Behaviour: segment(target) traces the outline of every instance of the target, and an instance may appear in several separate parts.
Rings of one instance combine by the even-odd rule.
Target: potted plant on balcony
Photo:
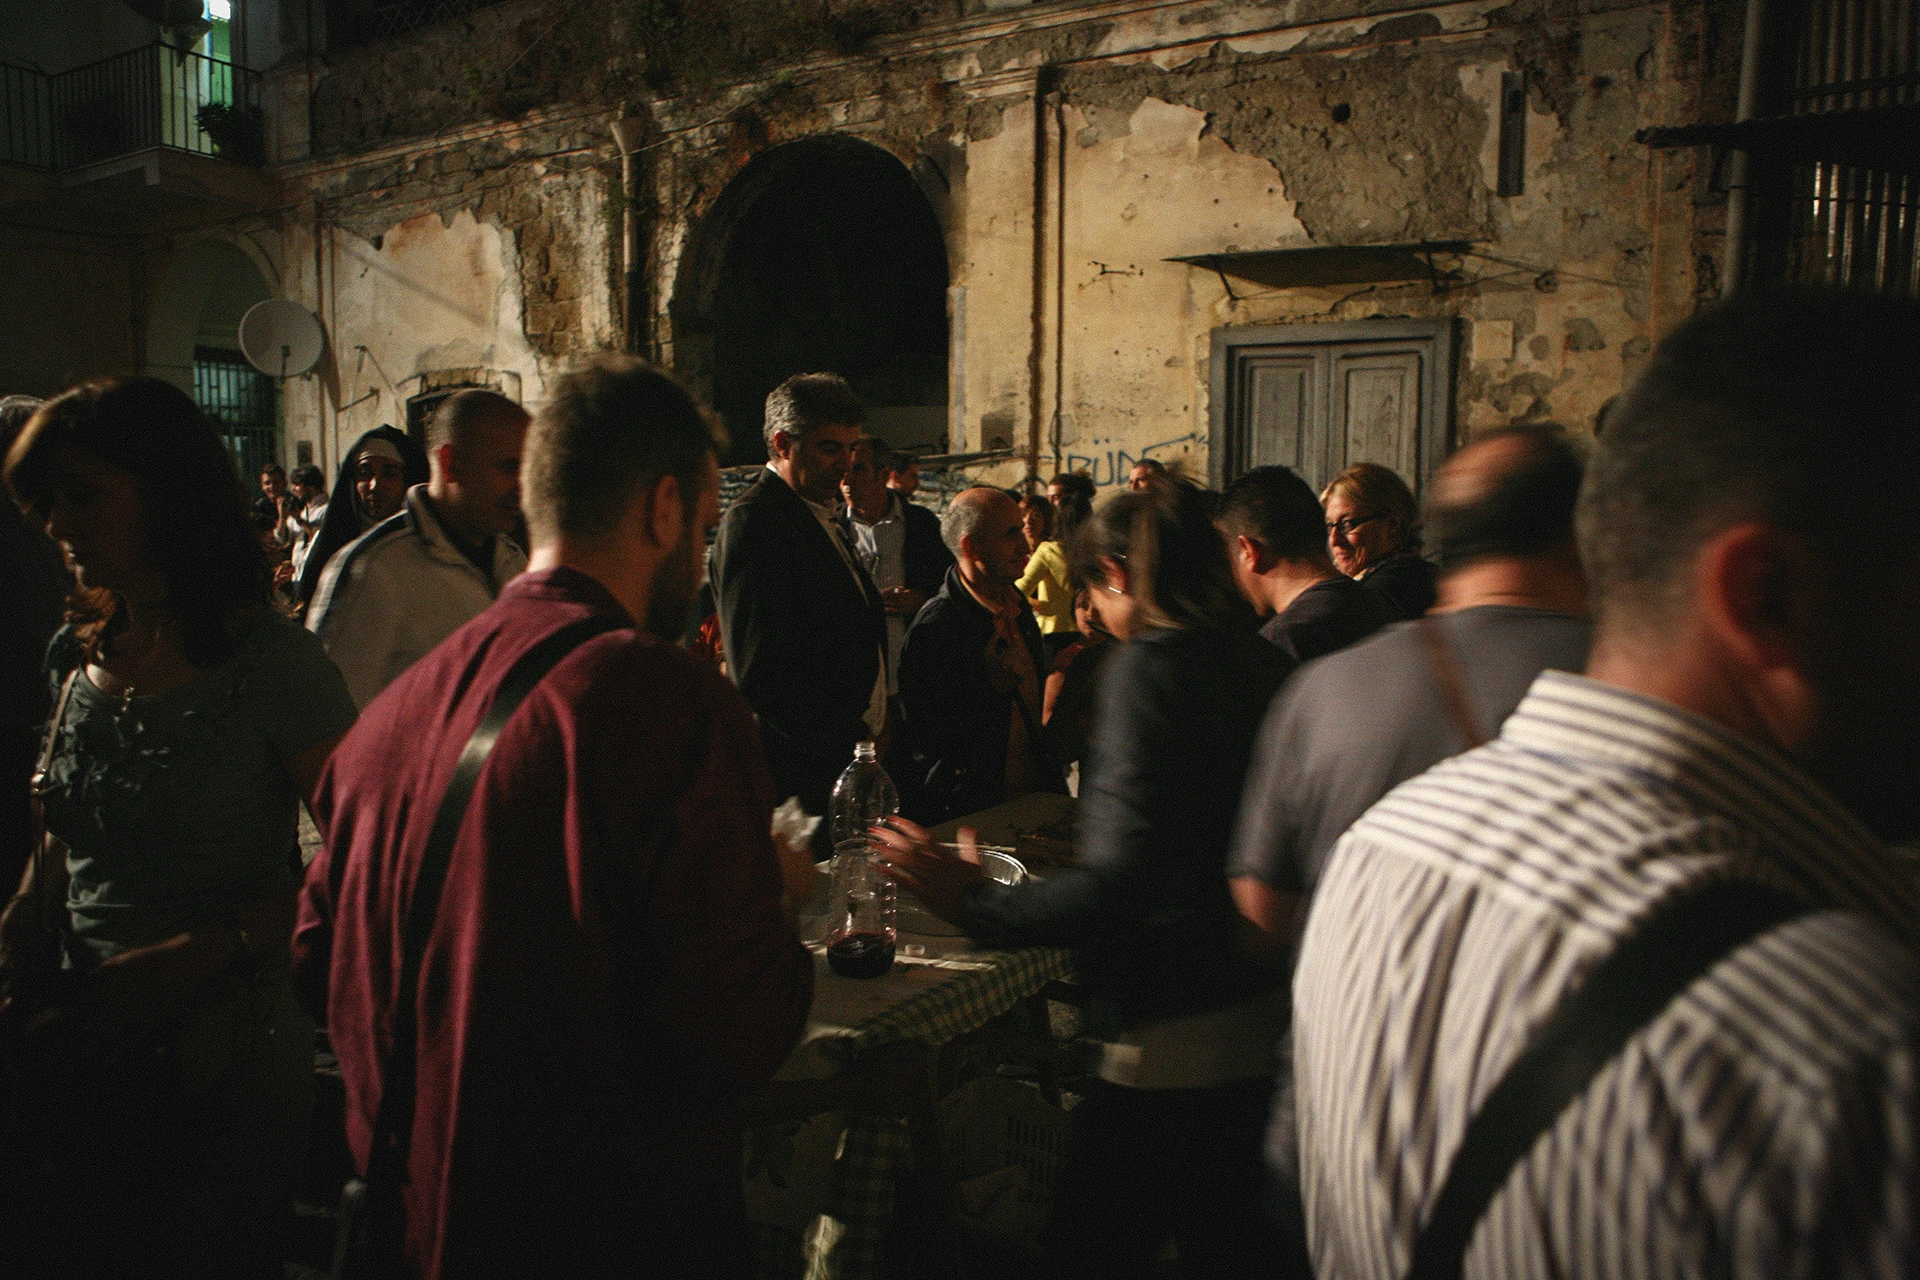
[[[199,128],[212,139],[220,156],[242,164],[257,166],[265,163],[264,118],[259,108],[220,102],[208,102],[197,107],[196,118]]]

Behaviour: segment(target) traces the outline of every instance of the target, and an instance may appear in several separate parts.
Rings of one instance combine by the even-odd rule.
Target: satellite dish
[[[315,315],[300,304],[290,299],[269,299],[252,306],[242,318],[237,332],[242,352],[253,366],[263,372],[278,378],[301,375],[310,371],[320,359],[325,343],[322,327]]]

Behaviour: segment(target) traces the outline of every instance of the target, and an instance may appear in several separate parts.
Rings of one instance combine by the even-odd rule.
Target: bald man
[[[921,609],[906,637],[901,659],[900,684],[906,747],[899,757],[903,813],[926,825],[934,825],[1038,790],[1065,791],[1060,773],[1040,752],[1041,691],[1047,668],[1041,636],[1026,599],[1016,586],[1028,557],[1019,505],[1002,490],[979,487],[955,495],[942,519],[942,539],[956,559],[939,592]]]
[[[1248,773],[1228,867],[1235,903],[1279,956],[1292,956],[1311,895],[1334,843],[1362,814],[1398,784],[1494,736],[1541,670],[1583,671],[1590,638],[1584,579],[1574,542],[1573,515],[1582,476],[1582,458],[1556,427],[1532,426],[1496,431],[1461,449],[1440,468],[1428,488],[1424,524],[1441,568],[1438,603],[1425,618],[1395,624],[1295,672],[1268,710]],[[1267,1153],[1280,1189],[1297,1185],[1290,1069],[1285,1055]],[[1303,1225],[1298,1219],[1286,1225],[1299,1264],[1305,1266]]]
[[[341,671],[358,706],[365,707],[388,683],[494,601],[501,587],[526,568],[526,555],[508,536],[519,520],[519,463],[529,419],[522,407],[496,392],[468,388],[445,399],[428,425],[430,480],[409,490],[403,508],[344,548],[327,563],[306,618]]]

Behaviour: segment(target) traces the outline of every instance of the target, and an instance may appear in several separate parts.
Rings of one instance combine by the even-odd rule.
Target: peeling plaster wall
[[[330,308],[332,328],[343,348],[335,356],[348,409],[336,416],[336,451],[381,422],[405,425],[405,397],[419,391],[408,379],[442,369],[479,368],[518,373],[523,397],[537,402],[544,392],[538,359],[525,335],[517,256],[510,239],[496,223],[478,221],[463,209],[444,222],[436,213],[421,214],[394,225],[381,236],[381,246],[342,230],[332,246],[343,288]]]
[[[423,391],[417,376],[480,368],[535,407],[550,380],[578,356],[618,345],[619,321],[613,284],[619,248],[614,236],[616,185],[605,171],[611,146],[603,129],[581,128],[578,111],[465,130],[347,160],[311,161],[288,168],[287,184],[299,197],[285,234],[289,293],[319,315],[330,342],[317,375],[288,386],[287,436],[316,442],[316,455],[330,466],[357,435],[384,422],[405,425],[406,399]]]
[[[1304,243],[1307,236],[1276,168],[1266,160],[1236,152],[1208,131],[1205,112],[1148,96],[1125,118],[1114,111],[1065,106],[1062,368],[1064,372],[1058,448],[1050,448],[1041,468],[1088,469],[1101,486],[1124,482],[1132,460],[1149,456],[1205,477],[1203,378],[1207,331],[1214,322],[1218,277],[1163,259],[1180,255]]]
[[[1455,388],[1457,438],[1512,421],[1550,419],[1584,431],[1664,332],[1693,309],[1688,241],[1696,220],[1691,199],[1673,199],[1673,168],[1691,174],[1692,157],[1658,157],[1632,142],[1633,131],[1672,111],[1671,14],[1661,6],[1591,15],[1555,37],[1552,74],[1528,30],[1489,25],[1502,11],[1477,2],[1386,20],[1349,48],[1302,53],[1360,28],[1223,41],[1199,56],[1118,59],[1070,69],[1061,81],[1075,147],[1068,147],[1062,461],[1114,484],[1134,457],[1180,458],[1204,477],[1209,416],[1204,370],[1212,328],[1392,317],[1461,317],[1464,342]],[[1471,239],[1483,256],[1444,260],[1445,292],[1425,281],[1279,290],[1236,280],[1231,299],[1216,274],[1161,261],[1211,252],[1418,240]],[[1503,71],[1531,70],[1524,195],[1497,197],[1497,108]]]
[[[828,132],[850,133],[888,149],[920,178],[949,241],[951,343],[949,449],[1011,448],[1023,456],[984,473],[1003,483],[1062,465],[1087,465],[1110,484],[1140,455],[1208,467],[1208,336],[1217,327],[1414,317],[1458,319],[1461,354],[1453,388],[1459,437],[1510,421],[1551,418],[1584,430],[1662,335],[1711,294],[1722,209],[1693,153],[1650,153],[1632,140],[1636,128],[1726,116],[1737,66],[1739,7],[1733,0],[1461,0],[1387,13],[1381,0],[1116,0],[929,19],[920,6],[875,4],[881,35],[858,49],[813,54],[746,82],[659,96],[624,47],[594,52],[633,10],[605,0],[574,9],[548,31],[525,2],[341,58],[316,90],[317,160],[293,168],[294,185],[319,211],[294,225],[286,258],[334,323],[333,378],[349,377],[351,344],[365,341],[398,381],[433,351],[484,349],[525,374],[529,400],[566,359],[616,342],[620,317],[618,162],[603,121],[622,103],[647,135],[636,205],[644,237],[642,347],[702,387],[712,370],[683,298],[715,253],[700,229],[732,177],[766,148]],[[1212,252],[1424,239],[1470,239],[1481,255],[1439,261],[1442,281],[1270,290],[1164,260]],[[486,326],[427,310],[390,323],[362,292],[394,287],[380,276],[357,277],[367,245],[426,214],[437,215],[448,243],[420,261],[426,275],[501,263]],[[1525,194],[1496,196],[1496,102],[1503,71],[1529,74]],[[474,47],[463,85],[419,86],[411,73]],[[410,126],[430,135],[409,146],[394,135]]]

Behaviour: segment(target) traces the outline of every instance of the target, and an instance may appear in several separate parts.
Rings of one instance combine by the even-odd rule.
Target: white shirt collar
[[[864,520],[855,512],[850,503],[846,508],[848,519],[871,528],[890,523],[900,519],[902,515],[899,497],[894,491],[888,489],[888,506],[886,514],[871,522]]]

